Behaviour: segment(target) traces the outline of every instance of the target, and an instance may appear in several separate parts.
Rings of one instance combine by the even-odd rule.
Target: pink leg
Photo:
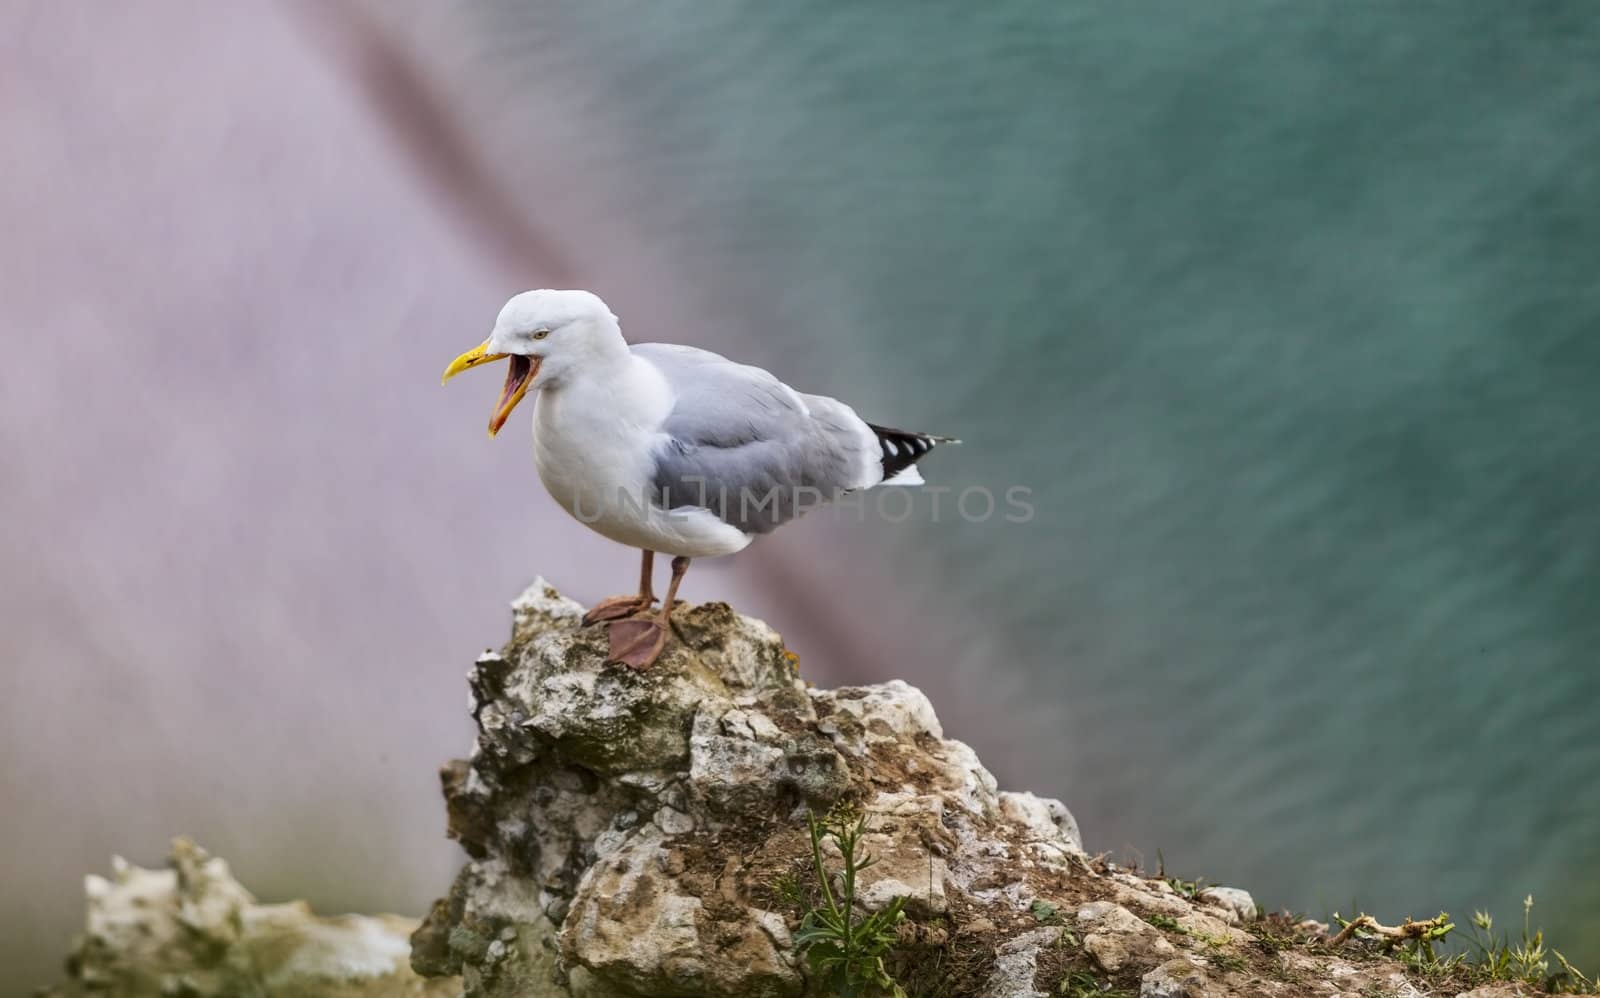
[[[655,602],[652,585],[653,551],[643,550],[639,590],[637,595],[616,596],[605,599],[598,603],[585,614],[582,622],[586,625],[602,621],[622,619],[647,609]]]

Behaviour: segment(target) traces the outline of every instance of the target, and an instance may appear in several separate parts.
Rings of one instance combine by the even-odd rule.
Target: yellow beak
[[[489,354],[487,350],[489,341],[487,340],[475,348],[455,358],[447,368],[442,376],[441,384],[447,383],[451,378],[468,369],[487,363],[504,359],[509,355],[503,354]]]
[[[446,369],[441,380],[442,385],[456,375],[468,369],[492,362],[510,358],[511,363],[500,399],[489,421],[488,430],[490,437],[494,437],[502,427],[518,403],[522,400],[538,371],[541,358],[515,354],[491,354],[487,352],[488,340],[458,357]]]

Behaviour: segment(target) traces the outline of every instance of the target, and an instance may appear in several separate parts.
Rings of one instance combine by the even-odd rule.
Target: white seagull
[[[727,555],[826,500],[879,485],[923,485],[915,462],[949,438],[874,426],[836,399],[799,393],[767,372],[688,345],[625,342],[617,318],[599,297],[586,291],[541,289],[517,294],[502,308],[488,340],[450,363],[444,381],[467,369],[508,358],[511,366],[488,428],[492,438],[527,392],[535,392],[533,431],[535,461],[541,481],[560,507],[602,535],[643,551],[638,594],[605,599],[588,612],[584,622],[609,621],[610,658],[642,670],[654,662],[666,644],[676,592],[691,558]],[[653,605],[653,552],[672,554],[672,577],[660,613],[636,618]]]

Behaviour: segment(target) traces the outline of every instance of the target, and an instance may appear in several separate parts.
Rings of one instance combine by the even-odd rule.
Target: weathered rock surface
[[[1246,929],[1257,920],[1256,904],[1245,891],[1216,887],[1187,898],[1163,881],[1138,876],[1084,855],[1076,821],[1060,802],[1002,790],[967,745],[945,738],[928,699],[904,682],[831,690],[809,688],[775,632],[719,603],[681,608],[674,618],[676,637],[656,667],[644,672],[606,663],[604,628],[581,626],[582,608],[540,581],[515,602],[512,641],[479,658],[470,678],[479,733],[471,757],[443,770],[450,830],[472,859],[414,937],[413,965],[423,974],[459,974],[468,996],[546,995],[573,998],[792,998],[816,992],[792,940],[802,912],[777,884],[814,879],[805,818],[843,800],[869,819],[864,848],[877,862],[863,873],[860,901],[867,911],[904,897],[908,919],[890,967],[911,995],[1004,997],[1065,994],[1070,981],[1155,996],[1353,994],[1392,985],[1393,961],[1352,962],[1322,951],[1303,969]]]
[[[901,896],[912,919],[930,923],[991,905],[1010,917],[1033,901],[1029,872],[1064,878],[1086,865],[1074,820],[1062,804],[1001,791],[967,745],[945,739],[927,698],[903,682],[826,691],[806,688],[777,633],[718,604],[682,608],[675,616],[677,639],[655,667],[645,673],[606,663],[604,631],[581,626],[582,609],[540,581],[515,603],[512,642],[479,658],[470,680],[480,732],[471,759],[444,770],[450,832],[472,857],[448,898],[438,903],[416,938],[414,964],[421,973],[461,974],[468,994],[751,998],[801,995],[807,985],[791,936],[799,914],[777,899],[772,886],[783,876],[807,877],[806,813],[848,799],[870,817],[864,849],[877,860],[862,876],[861,902],[870,910]]]
[[[301,902],[263,906],[232,877],[224,860],[211,857],[186,839],[173,843],[169,869],[147,870],[115,859],[112,878],[86,877],[87,927],[67,964],[72,982],[52,994],[99,994],[185,998],[231,998],[235,996],[292,995],[301,998],[365,998],[457,995],[461,989],[454,979],[421,980],[408,965],[408,937],[417,921],[390,915],[319,917]]]
[[[802,682],[777,633],[721,604],[681,607],[673,618],[675,637],[656,666],[643,672],[607,663],[605,630],[581,625],[582,609],[539,581],[515,602],[511,641],[479,657],[469,676],[477,735],[470,757],[443,767],[448,831],[471,859],[408,942],[411,923],[393,916],[318,918],[301,904],[259,905],[222,864],[180,840],[169,871],[145,871],[119,863],[114,879],[89,878],[90,928],[73,957],[71,993],[179,996],[445,996],[484,998],[791,998],[826,995],[795,948],[803,908],[819,895],[806,818],[842,803],[867,820],[862,850],[876,859],[861,875],[857,902],[864,913],[902,900],[905,917],[885,964],[911,998],[1085,998],[1097,994],[1167,998],[1455,995],[1469,991],[1468,975],[1413,980],[1401,963],[1356,940],[1334,949],[1326,925],[1261,914],[1248,892],[1146,877],[1084,854],[1075,819],[1060,802],[1002,789],[965,744],[945,738],[928,699],[904,682],[822,691]],[[822,850],[835,890],[842,856],[830,840]],[[1502,988],[1472,991],[1471,998],[1520,993]]]

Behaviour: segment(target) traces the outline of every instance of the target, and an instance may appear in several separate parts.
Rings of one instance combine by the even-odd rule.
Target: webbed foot
[[[609,647],[608,660],[623,663],[637,670],[645,670],[658,659],[666,644],[668,625],[661,619],[653,617],[648,619],[625,619],[613,621],[608,629]]]

